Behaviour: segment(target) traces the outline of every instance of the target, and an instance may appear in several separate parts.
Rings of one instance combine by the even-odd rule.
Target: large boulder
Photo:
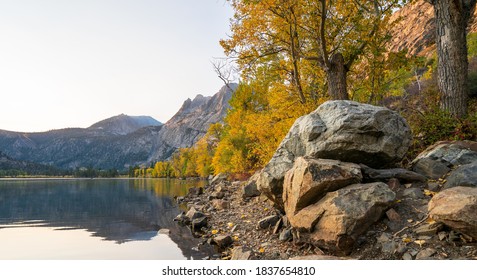
[[[321,159],[316,159],[300,157],[296,159],[293,167],[286,173],[284,183],[283,193],[284,209],[286,214],[290,216],[294,215],[299,211],[307,206],[315,203],[329,192],[335,191],[349,185],[361,182],[362,176],[360,166],[356,164],[343,162],[337,160]]]
[[[453,167],[468,164],[477,161],[477,142],[469,141],[441,141],[429,147],[415,158],[412,163],[412,168],[414,171],[424,175],[432,179],[437,179],[442,177],[448,173]]]
[[[444,188],[450,188],[460,186],[477,187],[477,161],[472,162],[474,163],[467,164],[460,166],[451,172],[447,179],[446,183],[444,184]]]
[[[334,159],[346,162],[362,163],[375,168],[388,167],[401,160],[407,151],[412,138],[411,131],[405,120],[397,113],[386,108],[349,101],[338,100],[325,102],[313,112],[297,119],[275,153],[271,160],[262,171],[257,181],[257,186],[260,191],[274,202],[278,208],[283,209],[282,195],[284,175],[293,165],[295,158],[302,156],[310,156],[314,158]]]
[[[295,215],[289,217],[290,224],[305,235],[308,235],[309,241],[317,246],[325,249],[337,254],[349,254],[355,241],[355,240],[370,227],[374,223],[381,218],[383,214],[395,199],[395,194],[385,183],[377,182],[366,184],[355,184],[327,194],[327,195],[318,202],[303,209]]]
[[[477,240],[477,188],[465,187],[460,186],[441,191],[433,197],[429,203],[428,208],[430,217],[434,220],[443,223],[457,231],[467,235]]]

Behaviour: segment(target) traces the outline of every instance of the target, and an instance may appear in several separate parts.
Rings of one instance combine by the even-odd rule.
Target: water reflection
[[[25,233],[36,228],[36,232],[31,238],[38,240],[39,228],[48,229],[56,235],[60,230],[69,235],[82,236],[80,232],[87,232],[90,237],[86,243],[90,243],[94,240],[99,240],[93,246],[106,247],[112,244],[125,245],[121,248],[130,247],[129,243],[136,243],[140,241],[155,242],[166,237],[157,235],[157,231],[162,228],[168,228],[171,232],[169,238],[187,259],[205,257],[192,248],[197,246],[197,241],[192,236],[189,230],[176,224],[173,220],[180,210],[172,197],[185,195],[189,187],[205,184],[203,182],[154,179],[119,179],[109,180],[101,179],[95,180],[87,179],[79,180],[0,180],[0,242],[5,241],[5,235],[12,234]],[[88,258],[98,258],[96,254]],[[78,237],[70,242],[77,242]]]

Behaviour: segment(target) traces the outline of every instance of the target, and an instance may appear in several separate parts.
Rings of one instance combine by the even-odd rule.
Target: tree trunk
[[[330,97],[334,100],[348,100],[349,98],[347,88],[347,70],[345,66],[343,55],[340,53],[336,53],[331,56],[329,62],[329,66],[327,70],[326,68],[326,73],[328,85],[328,92]]]
[[[470,16],[470,10],[474,8],[476,1],[462,0],[436,0],[431,2],[434,6],[436,22],[436,38],[438,62],[438,76],[437,81],[441,96],[441,108],[456,117],[464,117],[467,113],[467,104],[469,88],[468,85],[468,62],[467,53],[466,30]]]

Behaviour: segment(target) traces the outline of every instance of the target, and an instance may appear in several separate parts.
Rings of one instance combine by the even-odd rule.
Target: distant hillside
[[[25,174],[32,175],[59,175],[63,172],[55,167],[31,162],[16,160],[8,156],[1,151],[0,152],[0,177],[9,176],[16,176]]]
[[[434,13],[432,5],[423,0],[419,0],[407,5],[393,15],[392,20],[393,21],[400,18],[403,20],[393,28],[392,33],[393,38],[391,43],[389,46],[389,50],[395,52],[405,49],[407,49],[409,54],[412,55],[429,56],[435,51],[435,28]],[[472,20],[470,21],[468,30],[470,33],[477,32],[477,9],[476,9]]]
[[[66,169],[73,169],[79,167],[91,167],[103,169],[115,168],[122,170],[126,169],[130,166],[145,164],[158,160],[165,160],[178,148],[192,146],[205,134],[210,124],[222,121],[229,107],[228,103],[233,93],[225,86],[213,96],[207,97],[199,95],[193,100],[187,99],[174,117],[164,125],[150,117],[143,116],[135,117],[120,115],[98,122],[87,128],[70,128],[38,133],[23,133],[0,130],[0,150],[10,157],[20,160],[55,166]],[[231,86],[234,90],[238,85],[232,84]]]
[[[162,125],[162,123],[149,116],[130,116],[123,114],[100,121],[96,123],[88,128],[91,129],[103,130],[110,133],[120,135],[125,135],[135,131],[143,127],[152,126],[158,126]]]

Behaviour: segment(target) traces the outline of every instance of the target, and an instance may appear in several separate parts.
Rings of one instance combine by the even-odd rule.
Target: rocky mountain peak
[[[169,157],[177,148],[190,147],[194,145],[200,138],[204,136],[207,131],[210,124],[221,122],[226,114],[229,107],[229,102],[233,92],[238,86],[237,84],[231,84],[222,87],[214,96],[206,96],[198,95],[192,100],[190,99],[186,100],[181,108],[163,127],[159,133],[158,146],[148,161],[163,160]]]

